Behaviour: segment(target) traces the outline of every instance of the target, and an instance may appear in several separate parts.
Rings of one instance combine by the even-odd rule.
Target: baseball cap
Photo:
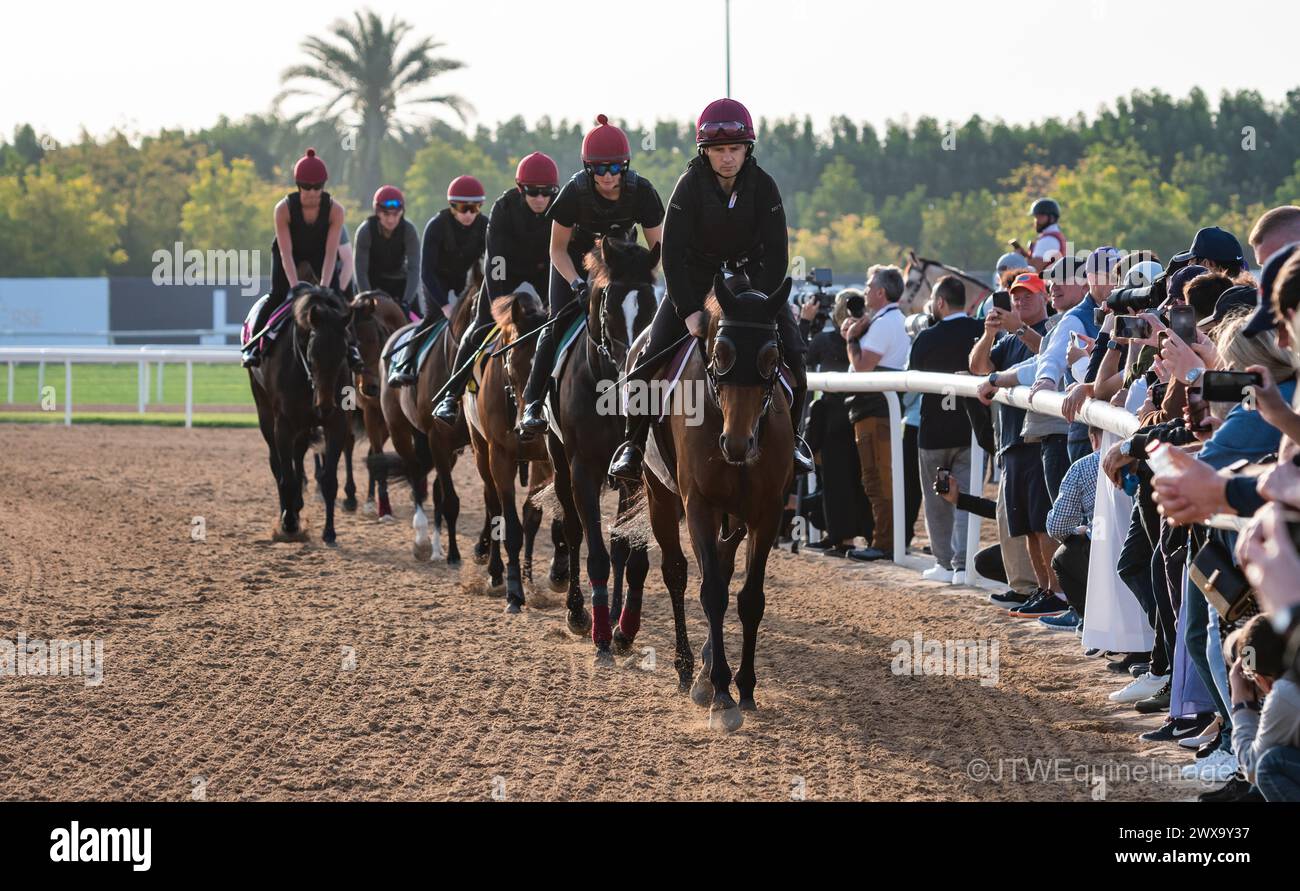
[[[1205,227],[1197,231],[1189,249],[1175,256],[1174,261],[1182,262],[1199,257],[1221,263],[1243,262],[1244,258],[1239,241],[1233,235],[1219,227]]]
[[[1260,333],[1275,328],[1277,323],[1272,308],[1273,304],[1272,291],[1278,275],[1282,267],[1297,249],[1300,249],[1300,242],[1293,242],[1286,245],[1273,254],[1264,265],[1261,273],[1258,304],[1251,318],[1243,330],[1246,336],[1253,337]]]
[[[1018,288],[1024,288],[1035,294],[1046,292],[1046,284],[1041,277],[1034,273],[1020,273],[1013,281],[1007,290],[1014,292]]]
[[[1079,284],[1086,284],[1086,278],[1084,272],[1084,264],[1072,256],[1066,255],[1058,258],[1045,270],[1042,277],[1045,282],[1051,282],[1064,285]]]
[[[1170,298],[1174,300],[1179,300],[1183,299],[1186,285],[1194,278],[1209,271],[1206,267],[1195,264],[1190,264],[1179,269],[1169,277],[1168,293]],[[1198,316],[1204,317],[1212,312],[1212,307],[1195,307]]]
[[[1086,272],[1096,274],[1108,272],[1118,264],[1121,258],[1121,254],[1115,247],[1107,245],[1096,248],[1089,255],[1086,262]]]
[[[1224,291],[1216,301],[1214,312],[1209,316],[1197,323],[1198,328],[1209,329],[1219,324],[1230,314],[1243,308],[1255,309],[1257,302],[1257,291],[1255,287],[1250,285],[1236,285]]]

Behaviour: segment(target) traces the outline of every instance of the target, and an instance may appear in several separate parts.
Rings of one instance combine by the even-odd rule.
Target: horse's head
[[[660,244],[648,250],[635,242],[609,237],[599,239],[596,246],[586,257],[584,263],[589,273],[589,285],[595,298],[589,308],[589,330],[600,332],[600,342],[615,364],[621,364],[629,344],[653,319],[657,306],[654,289],[654,270],[660,259]]]
[[[792,283],[788,277],[770,296],[748,288],[737,294],[732,292],[722,275],[715,276],[713,299],[708,305],[709,315],[706,367],[709,384],[722,415],[722,428],[719,445],[728,464],[752,465],[759,456],[759,425],[770,408],[777,382],[781,357],[781,344],[777,321],[779,313],[785,312]]]
[[[339,380],[346,380],[345,370],[347,366],[349,331],[353,310],[336,291],[312,285],[301,284],[294,289],[293,314],[296,328],[294,332],[296,360],[305,366],[313,387],[313,406],[319,416],[327,416],[335,407]]]
[[[508,344],[534,331],[547,321],[548,314],[539,297],[530,290],[523,290],[494,300],[491,309],[494,320],[502,329],[502,345]],[[536,348],[536,337],[530,339],[504,354],[508,388],[512,395],[523,393],[530,371]],[[516,414],[521,413],[523,406],[522,401],[516,397]]]
[[[358,375],[360,392],[373,399],[379,395],[379,370],[382,351],[388,336],[379,319],[379,312],[385,295],[380,290],[370,290],[357,295],[350,304],[352,312],[352,327],[364,365],[363,371]]]
[[[907,252],[907,261],[904,271],[904,286],[902,295],[899,301],[900,308],[905,314],[909,314],[918,309],[918,300],[922,303],[928,298],[929,290],[929,282],[927,278],[927,271],[932,262],[917,256],[911,248]]]

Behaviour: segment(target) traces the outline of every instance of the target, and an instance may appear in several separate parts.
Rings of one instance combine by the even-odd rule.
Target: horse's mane
[[[318,306],[341,318],[348,313],[349,306],[340,295],[331,290],[314,287],[308,287],[294,298],[292,313],[296,324],[305,329],[312,328],[310,313],[313,308]]]
[[[588,273],[588,285],[592,291],[609,287],[613,281],[613,270],[605,263],[602,253],[602,240],[598,240],[596,244],[583,258],[583,265]],[[654,285],[654,276],[652,271],[648,283]],[[640,247],[635,242],[628,242],[629,247]]]
[[[496,324],[500,326],[507,341],[512,341],[524,332],[519,330],[514,321],[513,308],[517,303],[521,308],[525,317],[525,323],[531,325],[544,321],[547,313],[539,298],[530,291],[521,291],[492,300],[491,313]]]

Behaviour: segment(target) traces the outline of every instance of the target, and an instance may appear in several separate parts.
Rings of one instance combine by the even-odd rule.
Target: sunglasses
[[[536,197],[544,195],[549,196],[555,196],[559,191],[558,186],[535,186],[529,185],[527,186],[520,186],[525,195],[529,197]]]
[[[304,191],[317,191],[323,189],[325,183],[321,182],[322,183],[297,183],[297,188]]]
[[[395,199],[391,199],[382,202],[377,205],[377,208],[381,210],[394,211],[402,211],[403,205],[401,201]]]
[[[698,130],[698,136],[706,140],[728,139],[747,140],[749,128],[742,122],[734,121],[730,122],[708,122]]]
[[[467,203],[455,202],[450,205],[451,209],[456,213],[464,213],[479,214],[482,205],[478,203]]]
[[[625,161],[623,162],[587,164],[587,170],[597,176],[604,176],[612,174],[617,175],[631,168],[629,163]]]

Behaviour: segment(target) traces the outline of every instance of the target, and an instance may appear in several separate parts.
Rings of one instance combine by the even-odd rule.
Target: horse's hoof
[[[428,562],[431,558],[433,550],[431,541],[422,543],[418,542],[413,547],[413,553],[414,559],[420,562]]]
[[[367,500],[362,507],[362,513],[366,516],[372,517],[377,515],[377,510],[374,502]]]
[[[272,538],[276,542],[301,543],[308,540],[308,536],[305,528],[301,527],[297,530],[293,532],[286,532],[282,527],[278,527],[274,530]]]
[[[740,728],[743,723],[743,714],[740,708],[733,704],[725,707],[711,707],[708,722],[710,729],[719,730],[730,733]]]
[[[458,567],[461,565],[462,561],[459,555],[447,556],[446,562],[449,567]]]
[[[714,689],[712,684],[708,677],[702,673],[701,676],[696,678],[690,689],[690,695],[692,700],[697,706],[704,707],[710,706],[714,696]]]
[[[581,612],[575,616],[573,612],[568,613],[566,620],[569,631],[576,636],[583,637],[589,635],[591,629],[592,621],[590,614],[584,607]]]
[[[480,552],[478,548],[476,547],[473,554],[473,562],[477,565],[486,565],[489,560],[489,555],[487,551]]]
[[[743,711],[757,711],[757,706],[755,700],[751,697],[742,697],[739,702],[739,708]]]
[[[679,676],[678,689],[678,693],[686,694],[690,692],[692,687],[691,677],[689,672],[688,672]]]
[[[522,611],[522,604],[513,600],[509,600],[505,609],[505,614],[520,614]]]
[[[552,574],[548,576],[548,585],[551,591],[555,593],[560,593],[566,591],[568,587],[568,581],[567,574],[563,577],[557,577]]]
[[[614,664],[614,658],[608,646],[602,647],[598,646],[597,651],[593,659],[593,664],[598,667],[612,667]]]
[[[336,537],[331,536],[329,537],[323,537],[322,541],[325,546],[334,549],[338,547]]]
[[[390,513],[386,513],[388,514],[383,514],[378,517],[378,521],[382,523],[387,523],[391,524],[396,522],[396,518]]]
[[[356,512],[358,505],[358,501],[354,498],[346,498],[341,505],[343,510],[349,512]]]
[[[620,627],[616,627],[613,632],[612,637],[612,646],[615,653],[620,656],[626,655],[632,651],[633,645],[633,641],[624,636]]]

